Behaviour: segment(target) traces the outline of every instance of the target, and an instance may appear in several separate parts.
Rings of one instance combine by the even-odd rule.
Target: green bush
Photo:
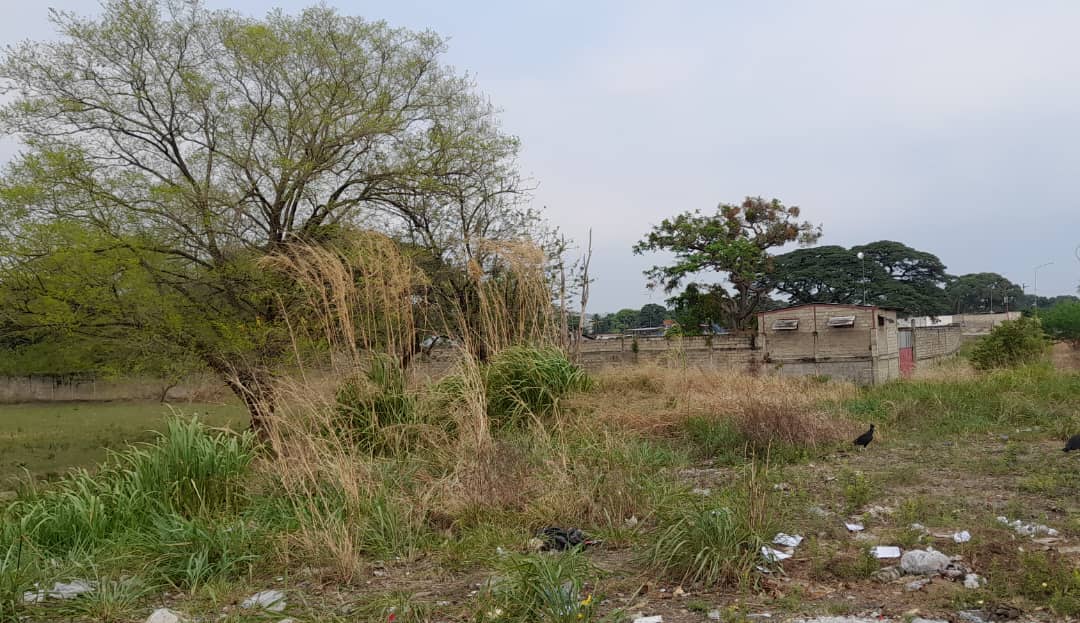
[[[1075,347],[1080,347],[1080,302],[1061,302],[1044,311],[1040,312],[1039,316],[1045,331],[1051,338],[1068,342]]]
[[[582,368],[573,364],[560,349],[552,348],[515,347],[499,352],[486,367],[484,372],[489,416],[497,426],[518,424],[530,417],[544,418],[553,415],[560,399],[575,391],[589,389],[591,381]]]
[[[1044,356],[1049,346],[1039,320],[1035,318],[1022,318],[1015,320],[1005,321],[993,328],[990,334],[979,341],[970,354],[970,359],[976,368],[982,370],[1013,367],[1037,361]]]

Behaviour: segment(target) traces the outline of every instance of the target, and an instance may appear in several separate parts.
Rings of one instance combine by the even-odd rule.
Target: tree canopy
[[[692,276],[708,271],[720,273],[734,291],[723,301],[736,328],[744,329],[770,289],[765,276],[772,270],[770,250],[792,242],[810,244],[820,239],[821,229],[806,221],[799,222],[800,210],[797,206],[786,206],[776,199],[766,200],[760,197],[748,197],[740,205],[720,204],[713,214],[703,215],[700,211],[686,212],[664,220],[633,247],[636,254],[665,251],[675,254],[675,262],[667,266],[656,266],[645,272],[650,280],[650,287],[662,287],[667,293],[676,289]]]
[[[516,170],[517,139],[502,132],[494,110],[469,81],[439,62],[445,43],[434,33],[408,31],[315,6],[293,16],[277,10],[260,19],[207,9],[197,0],[107,0],[98,19],[54,11],[57,41],[23,43],[8,49],[0,68],[14,98],[0,114],[3,130],[21,137],[25,149],[10,165],[0,185],[0,252],[5,286],[12,283],[19,303],[7,321],[26,331],[56,329],[128,338],[137,330],[198,354],[206,364],[235,380],[234,389],[249,398],[287,344],[281,317],[292,286],[268,273],[259,260],[297,242],[322,243],[356,227],[385,231],[418,251],[432,277],[431,293],[466,308],[470,303],[465,264],[490,267],[486,239],[509,239],[537,230],[537,215],[518,206],[524,188]]]
[[[1014,310],[1026,307],[1026,297],[1023,288],[997,273],[976,273],[958,276],[949,281],[944,290],[949,312],[954,313],[1003,312],[1007,309]]]

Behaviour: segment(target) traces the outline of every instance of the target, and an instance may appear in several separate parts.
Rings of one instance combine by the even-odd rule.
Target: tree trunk
[[[247,408],[250,418],[250,427],[263,441],[267,440],[276,405],[277,397],[274,389],[272,375],[266,370],[243,368],[238,370],[216,361],[211,367],[219,374],[235,395],[241,399]]]

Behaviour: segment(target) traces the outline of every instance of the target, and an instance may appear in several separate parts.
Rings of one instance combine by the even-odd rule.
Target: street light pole
[[[866,304],[866,292],[865,269],[865,261],[864,263],[865,254],[861,251],[857,253],[857,257],[860,261],[861,272],[862,294],[862,305],[865,306]]]
[[[993,292],[997,285],[996,283],[989,285],[989,295],[988,310],[990,314],[994,313],[992,302],[993,304]]]
[[[1034,300],[1033,307],[1036,314],[1038,310],[1038,296],[1037,291],[1038,275],[1038,271],[1042,268],[1052,265],[1055,262],[1051,261],[1034,267],[1034,271],[1033,294]]]

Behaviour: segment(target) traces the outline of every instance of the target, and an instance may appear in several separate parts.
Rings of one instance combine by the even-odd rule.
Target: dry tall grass
[[[655,366],[616,368],[598,374],[597,390],[574,401],[574,408],[589,410],[598,420],[616,428],[642,434],[670,434],[683,428],[690,418],[699,417],[714,419],[730,418],[751,441],[764,445],[774,441],[811,445],[842,440],[854,429],[850,422],[830,415],[821,409],[822,404],[842,401],[854,397],[857,390],[853,384],[833,381],[825,382],[809,378],[784,378],[773,376],[753,376],[738,372],[721,372],[692,368],[674,368]]]
[[[279,403],[269,430],[270,452],[262,466],[268,482],[283,489],[299,526],[282,545],[281,552],[330,569],[342,581],[354,580],[366,555],[406,554],[429,524],[439,522],[429,509],[439,508],[451,515],[482,506],[518,507],[530,488],[507,477],[516,471],[525,479],[524,460],[498,447],[493,440],[483,375],[475,354],[491,355],[516,344],[554,344],[555,316],[544,271],[544,253],[525,243],[481,243],[481,257],[470,261],[466,270],[475,294],[448,308],[432,309],[425,293],[430,284],[393,241],[378,234],[363,232],[334,247],[294,243],[266,263],[296,280],[306,298],[294,326],[296,375],[276,379]],[[407,452],[383,456],[356,441],[355,432],[342,418],[340,406],[328,388],[349,379],[356,395],[379,397],[377,366],[405,360],[423,334],[454,335],[462,354],[452,373],[453,382],[394,389],[408,394],[393,422],[379,420],[377,410],[371,409],[370,431],[382,442]],[[321,341],[332,355],[329,372],[320,360],[315,368],[300,344]]]

